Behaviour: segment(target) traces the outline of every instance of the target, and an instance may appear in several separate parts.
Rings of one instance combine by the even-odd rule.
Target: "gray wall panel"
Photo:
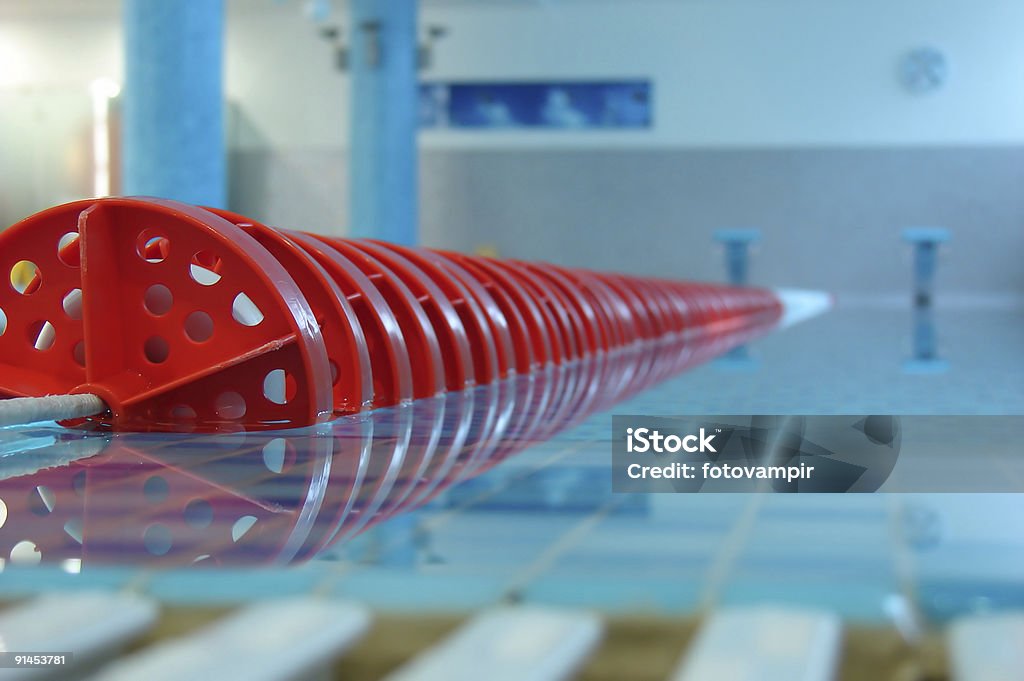
[[[569,265],[715,280],[725,271],[711,235],[719,227],[759,226],[766,236],[756,251],[751,277],[760,284],[827,288],[844,294],[906,291],[910,276],[910,251],[898,238],[902,226],[939,225],[952,229],[955,239],[944,254],[939,277],[941,289],[977,294],[1024,292],[1024,148],[981,148],[569,150],[426,150],[421,156],[421,234],[424,244],[466,250],[492,245],[504,256],[550,260]],[[234,153],[233,208],[274,223],[335,232],[346,221],[344,151],[276,152],[250,151]]]

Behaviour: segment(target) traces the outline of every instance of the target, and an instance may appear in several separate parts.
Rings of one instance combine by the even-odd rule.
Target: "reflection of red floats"
[[[599,353],[579,361],[546,365],[529,374],[513,378],[287,432],[163,434],[131,433],[103,434],[47,429],[27,436],[53,438],[53,445],[25,456],[74,459],[71,463],[0,481],[0,496],[9,517],[0,526],[0,556],[40,558],[51,563],[80,560],[85,564],[206,565],[241,565],[303,561],[396,515],[417,509],[456,485],[480,475],[525,448],[538,443],[664,378],[763,333],[773,322],[765,323],[690,342],[678,335],[661,339],[656,351],[641,343],[613,353]]]
[[[629,357],[633,365],[616,386],[600,386],[608,398],[676,372],[689,361],[692,345],[776,321],[782,305],[770,291],[595,273],[544,264],[503,261],[362,240],[333,239],[271,228],[238,215],[156,199],[113,198],[82,201],[53,208],[21,221],[0,235],[0,274],[35,272],[27,284],[0,285],[0,397],[93,392],[111,408],[90,424],[128,431],[253,431],[307,426],[336,417],[484,384],[589,357]]]

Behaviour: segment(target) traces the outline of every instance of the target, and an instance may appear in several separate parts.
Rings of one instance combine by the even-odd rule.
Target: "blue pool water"
[[[167,436],[87,438],[52,427],[0,430],[0,496],[6,508],[0,534],[6,559],[0,593],[23,594],[46,589],[104,585],[128,585],[170,600],[200,602],[247,599],[270,593],[339,592],[384,609],[465,609],[507,600],[580,605],[612,611],[689,612],[723,603],[778,601],[825,606],[853,619],[884,619],[895,602],[911,603],[933,620],[968,610],[1024,604],[1024,494],[806,495],[688,494],[616,495],[610,488],[611,414],[1024,414],[1024,312],[1017,308],[941,309],[925,320],[900,307],[841,306],[828,314],[769,336],[636,395],[546,439],[483,443],[460,458],[427,457],[426,452],[456,451],[458,442],[505,418],[508,433],[529,416],[516,392],[479,391],[468,407],[463,396],[401,413],[393,411],[286,440],[195,437],[168,447]],[[58,466],[26,479],[23,474],[45,461]]]

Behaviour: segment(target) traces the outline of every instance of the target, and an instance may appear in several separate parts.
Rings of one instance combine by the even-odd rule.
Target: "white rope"
[[[29,437],[19,431],[0,431],[0,481],[30,475],[44,470],[68,466],[73,462],[100,454],[109,443],[108,437],[97,437],[75,438],[60,442],[61,446],[57,447],[59,432],[46,437]],[[8,433],[9,442],[3,444],[2,435]]]
[[[56,421],[93,416],[107,411],[107,405],[98,396],[90,394],[76,394],[0,400],[0,426],[21,425],[46,421]]]

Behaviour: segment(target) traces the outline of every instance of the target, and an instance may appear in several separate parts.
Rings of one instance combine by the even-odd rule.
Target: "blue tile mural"
[[[420,126],[427,129],[448,128],[489,129],[540,128],[569,129],[643,129],[652,127],[652,84],[646,80],[610,81],[490,82],[429,82],[420,85]]]

